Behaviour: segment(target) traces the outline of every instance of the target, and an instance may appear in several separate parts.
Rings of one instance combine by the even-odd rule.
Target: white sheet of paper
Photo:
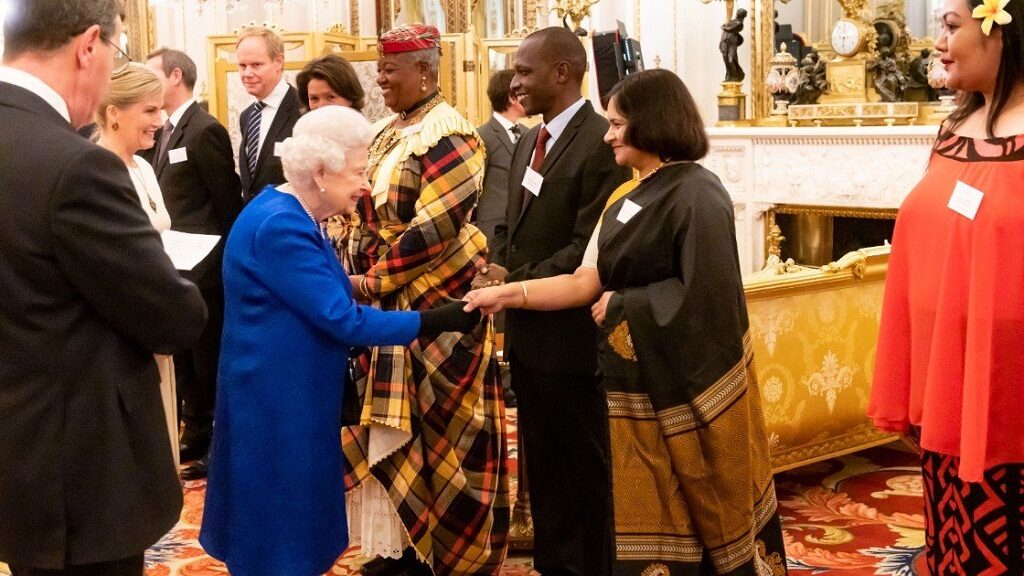
[[[949,208],[958,213],[973,221],[981,204],[984,194],[979,190],[958,180],[948,204]]]
[[[181,148],[173,149],[168,152],[168,160],[170,164],[175,164],[187,161],[187,149],[184,147]]]
[[[211,235],[187,233],[170,230],[161,233],[161,237],[165,250],[177,270],[191,270],[207,256],[220,240],[220,235]]]
[[[623,204],[617,217],[617,220],[622,223],[626,223],[641,210],[641,206],[630,200],[626,199]]]
[[[527,167],[522,183],[523,186],[537,197],[539,197],[544,178],[540,174],[529,167]]]

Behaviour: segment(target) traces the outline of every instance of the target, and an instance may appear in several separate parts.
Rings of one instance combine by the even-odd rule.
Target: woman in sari
[[[509,516],[503,405],[492,331],[487,322],[466,335],[450,333],[416,339],[408,346],[379,346],[360,356],[355,372],[364,401],[360,425],[343,428],[342,437],[348,471],[350,540],[374,559],[362,571],[369,574],[439,574],[497,574],[503,559]],[[394,29],[379,38],[378,82],[387,106],[397,114],[385,120],[370,148],[368,172],[373,186],[357,207],[360,224],[350,230],[345,257],[355,294],[384,310],[423,310],[466,294],[487,246],[484,235],[467,221],[479,195],[485,153],[473,126],[445,102],[438,89],[440,35],[432,26],[412,25]]]
[[[491,313],[507,308],[553,310],[591,304],[594,321],[605,330],[599,342],[599,365],[609,404],[616,551],[613,574],[625,576],[668,574],[784,575],[785,561],[760,399],[754,373],[745,302],[739,268],[731,200],[716,176],[696,163],[709,147],[695,103],[680,79],[666,70],[651,70],[625,77],[611,93],[607,114],[610,126],[605,138],[615,152],[616,162],[633,168],[639,176],[614,191],[575,274],[480,289],[467,295],[467,309]]]

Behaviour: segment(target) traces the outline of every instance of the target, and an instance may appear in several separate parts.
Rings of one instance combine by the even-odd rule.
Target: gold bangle
[[[522,291],[523,298],[522,307],[525,308],[528,302],[528,290],[525,281],[521,281],[519,284]]]
[[[360,278],[359,284],[359,291],[366,300],[372,300],[367,288],[367,279],[365,275]]]

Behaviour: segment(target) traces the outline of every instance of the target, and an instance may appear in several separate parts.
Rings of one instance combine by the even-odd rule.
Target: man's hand
[[[503,284],[508,273],[507,269],[497,264],[490,263],[481,261],[477,266],[477,274],[474,278],[471,284],[471,289],[476,289]]]

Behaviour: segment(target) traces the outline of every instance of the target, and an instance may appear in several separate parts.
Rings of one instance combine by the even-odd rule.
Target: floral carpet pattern
[[[923,490],[918,456],[894,444],[817,463],[777,475],[776,481],[784,529],[790,573],[795,576],[826,574],[845,576],[908,576],[925,575]],[[185,503],[181,520],[170,533],[147,552],[146,559],[146,576],[222,576],[229,573],[224,565],[206,555],[197,541],[202,515],[205,481],[185,483]],[[327,576],[359,576],[359,566],[367,559],[360,558],[358,549],[349,549],[337,562]],[[531,558],[509,558],[500,576],[526,576],[533,575]],[[515,471],[516,414],[513,408],[509,413],[510,471]],[[0,563],[0,574],[7,573]]]
[[[790,573],[795,575],[814,574],[837,574],[845,576],[910,576],[927,574],[924,555],[925,525],[923,502],[923,487],[918,456],[894,444],[810,465],[777,475],[776,480]]]

